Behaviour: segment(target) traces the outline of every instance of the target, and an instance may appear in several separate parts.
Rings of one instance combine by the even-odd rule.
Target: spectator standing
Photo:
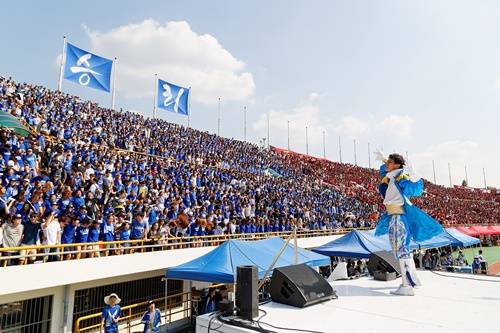
[[[32,213],[29,217],[28,221],[24,225],[23,234],[23,238],[21,246],[35,246],[39,241],[39,236],[41,229],[42,225],[39,220],[39,214]],[[29,262],[33,262],[37,259],[35,255],[37,253],[36,249],[32,248],[31,249],[21,250],[19,255],[23,256],[20,260],[21,265],[25,264]]]
[[[101,326],[100,331],[102,332],[104,328],[104,333],[118,333],[119,331],[118,326],[118,322],[122,314],[119,304],[121,300],[115,292],[103,298],[105,305],[103,309],[102,316]]]
[[[101,223],[101,237],[102,241],[107,242],[111,242],[115,240],[115,222],[114,224],[115,219],[114,215],[110,214],[107,218],[105,223]],[[106,244],[106,248],[107,250],[111,248],[115,246],[112,244]],[[104,251],[104,255],[107,256],[109,255],[109,251]]]
[[[60,244],[61,238],[61,227],[59,223],[58,218],[53,213],[48,216],[45,222],[42,226],[43,236],[44,234],[44,240],[43,245],[55,245]],[[45,253],[56,253],[56,255],[50,255],[44,258],[44,261],[55,261],[59,260],[59,256],[57,254],[59,251],[59,249],[54,247],[55,248],[45,248]]]
[[[20,214],[16,214],[11,220],[11,222],[5,225],[3,231],[3,246],[7,248],[12,247],[18,247],[21,245],[23,234],[24,227],[21,223],[22,217]],[[19,251],[10,251],[6,253],[9,256],[13,256],[19,253]],[[8,265],[12,264],[9,259]]]
[[[141,319],[141,323],[145,324],[144,325],[143,333],[158,333],[159,331],[159,327],[161,323],[161,314],[160,310],[155,307],[155,302],[153,301],[149,301],[148,310],[146,311]]]
[[[99,240],[100,232],[100,228],[99,223],[97,220],[93,220],[90,228],[89,230],[87,243],[97,243]],[[91,258],[100,256],[99,248],[99,244],[90,244],[88,248],[94,251],[90,252],[90,256]]]

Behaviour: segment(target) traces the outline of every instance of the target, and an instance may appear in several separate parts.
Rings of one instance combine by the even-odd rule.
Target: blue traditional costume
[[[435,220],[417,207],[413,205],[409,199],[415,197],[422,195],[424,184],[421,178],[413,174],[413,170],[410,168],[405,169],[401,168],[387,172],[385,163],[380,169],[382,180],[378,188],[379,192],[384,199],[384,204],[386,207],[386,211],[381,217],[375,231],[376,236],[388,234],[392,249],[401,266],[402,279],[402,283],[398,290],[392,293],[399,295],[414,295],[413,287],[420,284],[416,274],[415,265],[410,253],[409,246],[411,239],[419,242],[432,238],[443,231],[442,226]]]

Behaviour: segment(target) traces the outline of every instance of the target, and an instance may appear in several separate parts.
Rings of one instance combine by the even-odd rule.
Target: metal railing
[[[193,302],[191,292],[185,292],[165,297],[167,298],[157,298],[154,301],[158,309],[163,309],[162,314],[162,323],[170,323],[175,320],[180,320],[190,318]],[[149,301],[144,301],[146,302],[137,303],[125,306],[121,308],[122,313],[122,317],[119,318],[118,324],[122,330],[119,331],[130,332],[133,327],[144,325],[140,321],[140,319],[147,310]],[[102,312],[92,314],[80,317],[75,321],[75,332],[77,333],[102,331],[101,322],[101,318]],[[165,299],[167,303],[167,307],[165,307]]]
[[[275,237],[286,237],[290,235],[291,231],[286,231],[282,232],[276,232],[245,234],[214,235],[185,237],[170,237],[158,239],[147,239],[104,242],[60,244],[52,245],[30,245],[15,247],[0,248],[0,265],[3,266],[17,264],[17,261],[22,261],[22,264],[29,264],[39,260],[48,261],[71,260],[80,259],[83,255],[87,255],[92,258],[102,256],[117,255],[191,248],[195,247],[216,246],[227,240],[233,239],[246,240],[257,240]],[[342,229],[308,230],[297,231],[297,237],[302,238],[319,237],[344,234],[354,229],[351,228],[344,228]],[[358,228],[358,230],[365,230],[369,228]]]

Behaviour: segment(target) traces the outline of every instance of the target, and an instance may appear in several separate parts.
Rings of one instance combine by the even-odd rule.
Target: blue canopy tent
[[[381,251],[392,251],[387,237],[376,237],[369,231],[363,231],[353,230],[342,237],[323,245],[312,249],[312,251],[325,255],[330,256],[357,258],[368,258],[371,253]]]
[[[379,251],[391,251],[391,248],[388,235],[380,236],[374,236],[374,230],[361,231],[353,230],[347,234],[333,241],[311,250],[315,252],[330,256],[334,256],[356,258],[368,258],[371,253]],[[479,239],[468,236],[452,228],[449,228],[428,240],[420,242],[410,241],[410,250],[421,249],[435,248],[452,245],[452,246],[465,247],[479,243]]]
[[[198,258],[175,267],[167,268],[165,276],[170,279],[178,279],[211,282],[228,283],[234,283],[236,280],[236,267],[244,265],[252,265],[257,266],[258,270],[259,278],[262,278],[285,241],[280,238],[277,237],[269,239],[254,241],[230,240],[225,242],[210,252]],[[312,266],[321,266],[330,264],[330,258],[298,247],[298,263],[302,263]],[[289,243],[276,263],[274,267],[282,267],[294,264],[294,247]]]
[[[454,228],[446,228],[446,231],[449,235],[455,239],[455,243],[452,243],[453,246],[464,247],[468,247],[479,244],[480,240],[479,239],[465,234]]]

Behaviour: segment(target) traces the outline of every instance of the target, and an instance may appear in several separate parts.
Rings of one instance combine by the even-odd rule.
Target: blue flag
[[[81,49],[67,42],[66,49],[66,58],[64,72],[64,78],[80,85],[110,92],[110,86],[113,61],[96,55]]]
[[[189,111],[188,108],[188,101],[189,89],[172,84],[162,80],[158,78],[157,97],[157,107],[168,111],[188,116]]]

